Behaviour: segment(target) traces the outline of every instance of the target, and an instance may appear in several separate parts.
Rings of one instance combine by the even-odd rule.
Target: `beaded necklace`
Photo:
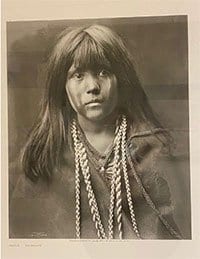
[[[80,188],[80,173],[82,173],[84,179],[88,200],[90,210],[92,217],[93,222],[96,229],[97,237],[101,239],[106,239],[104,238],[112,239],[114,234],[113,232],[114,224],[114,209],[116,209],[116,219],[119,239],[123,239],[122,212],[122,195],[121,191],[122,179],[122,171],[124,178],[126,193],[131,220],[132,226],[137,238],[141,238],[138,229],[133,206],[133,202],[131,194],[130,187],[129,179],[127,169],[126,143],[127,125],[127,121],[125,116],[123,115],[118,129],[115,133],[115,138],[113,143],[113,147],[110,152],[110,155],[113,151],[113,160],[112,173],[110,185],[110,204],[109,208],[108,231],[108,236],[106,236],[105,231],[105,227],[102,223],[97,202],[94,191],[92,186],[88,156],[87,150],[83,140],[76,120],[73,120],[71,124],[71,132],[73,140],[75,156],[75,185],[76,207],[76,238],[81,238],[81,231],[80,224],[81,220],[80,207],[80,197],[81,193]]]
[[[105,169],[108,165],[110,159],[113,154],[114,146],[114,140],[109,146],[103,154],[102,154],[95,149],[89,142],[86,137],[78,123],[77,122],[78,132],[78,136],[84,145],[86,149],[87,155],[88,153],[88,158],[93,165],[95,167],[96,171],[100,172],[100,174],[104,174],[105,173]],[[117,132],[118,131],[118,127],[116,127],[115,136]]]
[[[106,183],[109,186],[112,178],[112,171],[114,160],[114,148],[115,140],[113,140],[111,144],[108,146],[106,150],[103,154],[96,150],[90,143],[87,139],[79,124],[77,122],[78,132],[78,136],[84,145],[85,146],[88,157],[88,159],[95,169],[100,175]],[[119,117],[116,122],[115,137],[119,129]]]

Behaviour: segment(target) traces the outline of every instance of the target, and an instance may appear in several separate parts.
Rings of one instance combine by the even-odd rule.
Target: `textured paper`
[[[198,173],[200,168],[198,158],[200,151],[198,143],[200,126],[199,125],[198,105],[200,96],[198,72],[200,67],[199,62],[199,28],[200,22],[199,15],[199,3],[196,1],[178,1],[163,3],[156,1],[93,1],[13,1],[7,0],[2,3],[2,83],[2,155],[2,240],[3,258],[39,258],[43,259],[48,258],[148,258],[199,258],[200,256],[198,249],[200,233],[198,195],[199,197],[198,188],[200,178]],[[6,67],[6,21],[51,20],[77,19],[84,18],[126,17],[145,16],[175,15],[180,14],[188,15],[189,49],[189,90],[190,112],[190,127],[191,175],[192,215],[193,237],[192,241],[120,241],[116,240],[107,242],[102,242],[89,240],[74,241],[57,239],[53,240],[9,240],[8,235],[8,150],[7,105],[7,89],[6,84],[7,80]]]

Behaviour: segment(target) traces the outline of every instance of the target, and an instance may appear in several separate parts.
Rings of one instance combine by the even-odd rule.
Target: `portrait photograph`
[[[9,156],[9,238],[117,239],[191,239],[190,182],[189,157],[188,67],[188,45],[187,16],[179,16],[68,20],[56,21],[23,21],[7,23],[8,102]]]

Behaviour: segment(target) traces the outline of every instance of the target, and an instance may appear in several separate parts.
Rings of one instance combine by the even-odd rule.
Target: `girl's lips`
[[[95,100],[88,101],[86,104],[86,105],[99,104],[103,102],[101,99],[93,99]]]
[[[91,102],[87,104],[86,105],[86,106],[91,107],[96,107],[101,106],[101,102]]]

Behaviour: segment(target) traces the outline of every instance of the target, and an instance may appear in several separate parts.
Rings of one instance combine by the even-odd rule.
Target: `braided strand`
[[[96,231],[97,229],[97,234],[99,238],[105,238],[105,232],[103,228],[103,226],[100,219],[100,215],[98,209],[96,200],[94,194],[91,184],[90,177],[88,161],[86,151],[83,145],[78,139],[76,123],[77,122],[73,121],[73,128],[72,126],[73,132],[72,130],[75,145],[74,145],[76,149],[74,153],[78,155],[78,161],[79,161],[82,172],[86,186],[88,197],[89,206],[91,211],[92,217],[92,219],[95,225]]]
[[[123,123],[124,129],[122,133],[122,147],[121,145],[122,153],[122,164],[124,176],[124,178],[126,190],[127,199],[130,213],[133,229],[137,237],[137,238],[141,238],[139,233],[135,216],[134,208],[133,207],[133,202],[130,189],[130,185],[128,175],[127,169],[126,156],[126,133],[127,123],[125,119],[123,119]]]
[[[94,193],[92,187],[90,179],[89,167],[88,162],[86,151],[82,143],[80,143],[80,155],[79,157],[83,175],[84,176],[84,180],[86,185],[86,189],[88,194],[88,198],[92,216],[93,221],[95,224],[95,225],[97,232],[99,238],[105,238],[105,232],[102,224],[100,218],[99,210],[98,209],[97,204]]]
[[[114,211],[115,203],[114,205],[115,193],[115,189],[116,173],[118,169],[119,158],[120,142],[121,132],[121,128],[119,128],[119,130],[116,136],[115,142],[114,159],[113,172],[111,184],[110,202],[109,217],[108,225],[109,235],[109,239],[112,239],[113,237],[113,225],[114,215]]]
[[[76,222],[76,238],[80,239],[81,235],[80,222],[81,219],[80,214],[80,205],[81,207],[80,200],[80,194],[81,196],[80,187],[80,173],[79,175],[80,169],[79,161],[78,148],[78,141],[76,132],[76,128],[73,123],[71,127],[72,133],[72,134],[74,141],[75,159],[75,204],[76,210],[75,208]]]
[[[116,179],[115,183],[116,189],[116,205],[117,219],[119,235],[119,238],[122,239],[122,205],[121,188],[121,183],[120,162],[119,162],[117,166]]]
[[[122,188],[121,163],[123,171],[126,189],[127,198],[134,232],[139,239],[140,237],[137,227],[131,194],[129,181],[127,172],[126,153],[126,136],[127,124],[126,117],[123,115],[120,125],[117,126],[115,132],[114,147],[114,157],[113,166],[110,189],[110,204],[109,208],[108,231],[108,238],[112,240],[113,236],[114,210],[116,206],[116,219],[118,227],[119,237],[121,240],[123,235],[122,226]],[[81,190],[80,185],[80,171],[82,172],[83,178],[85,183],[89,206],[92,217],[92,220],[94,223],[98,238],[106,238],[104,227],[102,223],[97,203],[94,192],[92,186],[91,180],[89,163],[88,156],[86,149],[83,143],[75,120],[73,120],[71,124],[71,131],[74,144],[75,156],[75,191],[76,209],[75,207],[76,215],[76,238],[80,238],[81,234],[80,221],[81,223],[80,206],[81,206],[80,201]],[[120,162],[120,156],[121,155],[122,159]]]

